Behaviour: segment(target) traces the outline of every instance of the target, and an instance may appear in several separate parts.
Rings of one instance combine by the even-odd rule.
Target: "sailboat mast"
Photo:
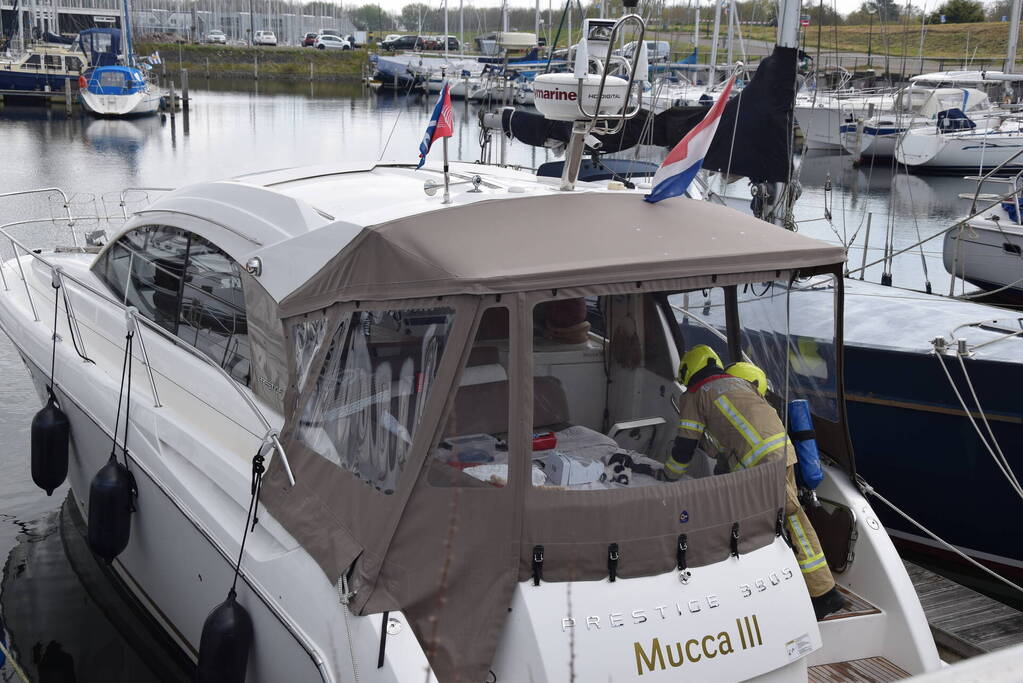
[[[121,37],[126,66],[135,66],[131,30],[130,9],[129,0],[123,0],[122,4]]]
[[[1004,70],[1005,73],[1014,73],[1020,25],[1021,0],[1014,0],[1011,11],[1011,20],[1009,32],[1008,50]]]
[[[507,0],[502,1],[502,32],[509,32],[508,11]]]
[[[778,19],[777,44],[782,47],[799,48],[799,36],[800,4],[797,0],[781,0]]]
[[[715,0],[715,6],[714,25],[712,39],[710,61],[710,67],[708,81],[708,85],[714,85],[716,81],[717,52],[720,29],[721,13],[721,5],[723,0]]]
[[[464,0],[459,0],[459,43],[461,56],[464,57],[464,44],[465,40],[464,25],[464,18],[463,14],[464,6]]]
[[[445,62],[447,61],[448,55],[448,38],[449,28],[448,5],[448,0],[444,0],[444,35],[443,39],[444,43],[444,52]]]
[[[698,50],[699,43],[700,37],[700,8],[699,1],[697,1],[695,10],[694,31],[694,36],[693,41],[694,49]]]

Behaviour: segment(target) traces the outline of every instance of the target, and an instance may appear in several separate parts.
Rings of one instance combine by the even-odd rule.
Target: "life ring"
[[[83,90],[87,89],[87,81],[84,75],[80,75],[78,79],[78,84],[80,89]]]

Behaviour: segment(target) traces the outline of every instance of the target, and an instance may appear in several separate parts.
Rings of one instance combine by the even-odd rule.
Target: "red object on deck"
[[[556,433],[548,431],[549,432],[534,433],[532,441],[532,451],[538,451],[549,450],[555,448],[557,443]]]

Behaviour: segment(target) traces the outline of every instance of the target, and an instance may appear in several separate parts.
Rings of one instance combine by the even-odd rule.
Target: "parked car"
[[[649,40],[644,42],[646,42],[649,63],[663,62],[668,61],[670,56],[670,45],[668,41],[653,41]],[[635,40],[626,44],[622,49],[620,54],[628,59],[632,59],[638,43]]]
[[[277,38],[273,31],[262,30],[255,32],[253,40],[253,45],[274,46],[278,44]]]
[[[391,51],[402,50],[413,50],[422,49],[422,40],[420,36],[414,35],[400,36],[392,41],[386,41],[381,44],[382,49]]]
[[[351,46],[345,38],[329,35],[319,35],[315,43],[315,48],[320,50],[333,49],[350,50]]]
[[[205,42],[208,44],[220,44],[227,45],[227,36],[222,30],[210,30],[205,37]]]
[[[302,47],[314,47],[316,43],[319,34],[313,32],[309,32],[304,35],[302,42]]]

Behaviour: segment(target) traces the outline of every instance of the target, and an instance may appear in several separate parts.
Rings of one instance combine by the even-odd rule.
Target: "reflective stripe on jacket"
[[[763,462],[773,460],[786,450],[787,465],[796,463],[795,450],[785,432],[785,428],[777,412],[766,399],[760,396],[750,383],[744,379],[728,376],[717,376],[684,394],[680,402],[679,436],[687,439],[704,440],[711,447],[705,449],[709,453],[728,458],[729,467],[733,470],[753,467]],[[667,466],[671,468],[670,457]]]

